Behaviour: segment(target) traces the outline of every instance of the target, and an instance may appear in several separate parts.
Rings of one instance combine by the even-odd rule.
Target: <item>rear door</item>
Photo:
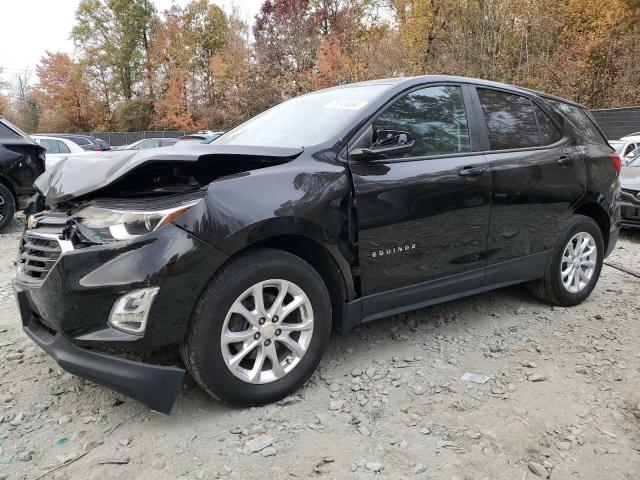
[[[478,287],[482,284],[485,266],[490,205],[491,181],[484,154],[475,152],[475,126],[468,121],[468,112],[472,105],[467,85],[447,84],[420,87],[399,97],[377,116],[350,148],[364,148],[374,144],[385,131],[406,132],[416,143],[411,151],[382,159],[349,161],[356,195],[362,292],[370,299],[363,301],[364,316],[368,317],[377,311],[387,310]],[[376,294],[394,289],[394,294],[380,300]]]
[[[558,230],[571,214],[572,208],[584,194],[586,180],[584,164],[573,141],[554,118],[553,112],[545,102],[506,90],[476,87],[474,98],[477,103],[480,116],[479,122],[484,132],[483,137],[493,184],[493,201],[488,242],[488,283],[501,280],[491,278],[492,265],[511,261],[514,268],[511,273],[522,276],[521,280],[528,276],[533,278],[540,273],[529,270],[532,265],[543,268],[540,258],[533,256],[551,248]]]

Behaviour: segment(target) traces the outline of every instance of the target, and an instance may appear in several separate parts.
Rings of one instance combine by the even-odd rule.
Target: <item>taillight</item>
[[[617,175],[619,175],[621,171],[622,166],[622,162],[618,154],[611,152],[610,155],[611,161],[615,170]]]

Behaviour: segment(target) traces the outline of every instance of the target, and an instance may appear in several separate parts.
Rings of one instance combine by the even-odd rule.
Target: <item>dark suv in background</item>
[[[45,150],[25,133],[4,119],[0,116],[0,232],[9,225],[16,211],[21,210],[27,207],[30,199],[35,193],[34,182],[37,177],[45,171]]]
[[[106,151],[111,150],[111,146],[105,141],[92,136],[85,135],[63,134],[43,134],[45,133],[39,135],[52,137],[65,138],[71,140],[82,148],[87,151]]]
[[[36,183],[42,196],[21,241],[15,287],[25,332],[65,369],[131,395],[153,409],[169,413],[185,372],[181,365],[154,365],[130,360],[129,353],[178,344],[186,369],[207,392],[224,401],[240,405],[264,404],[286,396],[302,385],[319,364],[332,330],[346,332],[363,322],[525,281],[543,301],[568,307],[585,301],[597,283],[604,259],[616,244],[620,220],[618,202],[620,161],[584,107],[566,100],[507,85],[460,77],[424,76],[347,85],[298,97],[260,114],[207,145],[178,145],[168,149],[107,153],[97,158],[71,158],[47,171]]]

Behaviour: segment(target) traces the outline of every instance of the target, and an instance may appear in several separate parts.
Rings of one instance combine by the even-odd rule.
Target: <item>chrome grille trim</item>
[[[48,222],[47,215],[39,214],[37,216],[39,227],[25,230],[20,240],[19,257],[18,255],[16,278],[23,282],[37,285],[42,284],[61,256],[74,248],[71,241],[61,239],[62,227],[59,217],[52,222]]]

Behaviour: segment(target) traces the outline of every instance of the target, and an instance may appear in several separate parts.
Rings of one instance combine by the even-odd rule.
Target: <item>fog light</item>
[[[146,327],[148,314],[159,287],[152,287],[131,292],[122,296],[115,302],[110,314],[109,323],[115,328],[129,333],[142,334]]]

